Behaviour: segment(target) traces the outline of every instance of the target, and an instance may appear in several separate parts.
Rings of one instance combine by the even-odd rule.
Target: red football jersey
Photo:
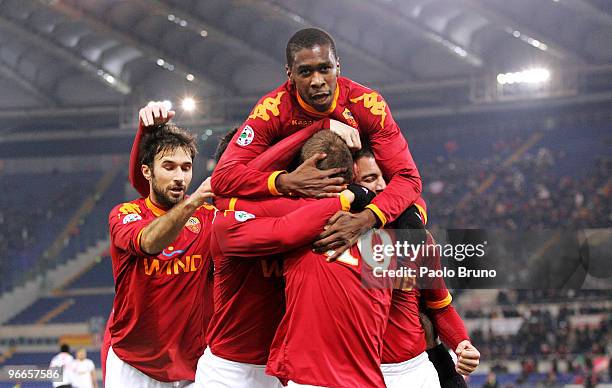
[[[111,242],[111,253],[116,294],[113,306],[113,315],[110,327],[111,344],[118,357],[147,375],[160,381],[194,380],[197,361],[205,347],[205,330],[212,312],[212,281],[208,278],[211,267],[211,259],[209,254],[210,228],[215,209],[206,205],[196,211],[173,243],[156,256],[149,255],[141,250],[139,239],[142,231],[147,225],[165,212],[147,199],[141,198],[131,202],[118,205],[110,212],[109,219]]]
[[[282,262],[277,255],[311,243],[322,230],[328,219],[339,210],[347,210],[348,202],[337,198],[317,200],[294,200],[285,206],[282,198],[266,201],[276,212],[289,214],[281,217],[261,217],[245,211],[234,211],[218,212],[213,224],[211,243],[211,253],[214,259],[214,300],[215,310],[209,327],[207,342],[213,354],[228,360],[251,364],[262,365],[266,364],[271,343],[278,325],[285,311],[284,284],[282,273]],[[241,209],[254,201],[241,200]]]
[[[413,278],[402,279],[403,284],[398,284],[398,288],[393,291],[392,301],[387,328],[384,337],[384,350],[382,360],[383,364],[403,362],[417,356],[426,350],[426,343],[422,326],[419,317],[419,304],[422,297],[427,307],[433,310],[445,308],[451,303],[452,298],[446,286],[443,278],[437,277],[425,280]],[[418,255],[414,261],[407,262],[407,267],[416,269],[416,273],[419,273],[418,268],[424,266],[432,270],[440,268],[440,260],[439,251],[429,250],[430,255]],[[433,237],[427,232],[427,245],[435,244]]]
[[[384,333],[389,311],[391,295],[391,288],[365,288],[362,283],[362,273],[368,273],[367,265],[360,255],[358,248],[354,246],[333,263],[327,263],[325,255],[315,253],[309,248],[304,248],[285,255],[284,266],[286,305],[286,312],[279,326],[271,348],[266,373],[302,384],[332,387],[385,387],[380,367]]]
[[[211,184],[216,195],[246,197],[262,197],[279,194],[275,186],[275,180],[280,172],[262,172],[246,164],[252,160],[278,141],[310,125],[329,128],[329,118],[339,120],[356,128],[369,139],[377,161],[389,183],[385,191],[375,198],[369,207],[377,216],[383,225],[388,221],[392,221],[417,199],[421,191],[421,182],[419,174],[408,148],[408,144],[394,120],[386,103],[379,94],[349,79],[339,77],[333,103],[328,112],[318,112],[304,102],[291,84],[287,82],[263,97],[255,107],[247,120],[240,128],[220,160],[212,176]]]

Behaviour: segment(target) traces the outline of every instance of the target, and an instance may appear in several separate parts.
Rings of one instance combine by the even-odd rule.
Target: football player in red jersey
[[[348,204],[342,197],[311,202],[306,199],[277,198],[251,204],[245,200],[240,200],[240,206],[256,206],[255,213],[278,217],[297,207],[295,212],[275,229],[270,225],[254,225],[248,233],[240,232],[240,237],[223,223],[229,218],[217,215],[214,228],[219,236],[211,246],[211,252],[215,252],[215,312],[209,328],[209,349],[201,359],[202,369],[199,364],[195,383],[202,386],[265,387],[278,385],[278,380],[265,375],[264,369],[271,341],[278,323],[284,311],[284,304],[282,279],[267,275],[272,275],[276,261],[266,257],[271,253],[285,251],[295,246],[287,241],[301,241],[302,245],[311,242],[331,215]],[[331,147],[320,147],[316,150],[327,152],[331,156],[318,161],[318,167],[314,166],[315,155],[308,158],[313,164],[313,168],[324,168],[327,162],[329,170],[339,174],[344,169],[347,181],[352,175],[352,158],[345,144],[333,134],[328,134],[335,138]],[[236,220],[241,222],[252,219],[248,213],[236,212]],[[338,157],[337,147],[344,147],[344,158]],[[314,225],[305,230],[307,217]],[[259,218],[256,222],[280,222]],[[342,164],[345,168],[330,168]],[[316,213],[320,218],[311,218]],[[264,247],[261,241],[269,243]],[[292,221],[296,217],[302,221]],[[261,260],[254,260],[253,255]],[[251,257],[245,261],[244,256]],[[139,139],[135,144],[137,149]]]
[[[416,287],[394,290],[388,325],[385,333],[382,370],[388,387],[418,386],[425,387],[439,386],[440,382],[436,370],[429,360],[426,352],[426,340],[419,316],[419,305],[423,302],[431,315],[434,327],[440,334],[445,344],[449,345],[458,355],[457,371],[465,375],[472,373],[479,363],[480,354],[470,342],[462,320],[450,304],[451,298],[442,278],[437,278],[423,290]],[[373,155],[366,145],[355,157],[355,182],[376,192],[381,192],[387,187],[383,175],[375,160]],[[427,221],[426,203],[420,197],[417,202],[397,219],[394,226],[399,229],[422,229]],[[439,257],[418,257],[415,262],[417,266],[439,267]],[[428,232],[425,237],[427,244],[435,243],[432,236]]]
[[[276,195],[317,196],[341,191],[345,182],[329,173],[308,169],[297,169],[290,173],[281,170],[264,172],[251,167],[247,164],[279,140],[310,127],[334,129],[329,119],[334,119],[356,128],[363,137],[369,139],[378,162],[389,181],[388,187],[366,210],[343,218],[329,227],[329,235],[318,244],[321,250],[335,249],[335,258],[355,243],[360,235],[376,225],[381,226],[396,218],[418,198],[421,190],[421,180],[405,139],[392,117],[386,102],[378,93],[347,78],[339,77],[340,65],[333,39],[324,31],[313,28],[297,31],[287,44],[287,82],[261,98],[228,147],[212,175],[211,184],[216,195],[243,197],[260,197]],[[354,134],[347,139],[347,144],[356,148],[360,146],[358,136]]]
[[[213,196],[208,180],[203,182],[190,197],[185,195],[192,178],[192,163],[196,150],[194,136],[172,124],[163,124],[142,138],[141,157],[141,172],[150,184],[150,196],[117,205],[110,213],[109,222],[111,241],[111,254],[116,293],[111,320],[109,324],[110,344],[106,360],[105,387],[173,387],[186,385],[194,381],[198,356],[203,353],[205,326],[212,311],[212,283],[208,277],[211,266],[209,251],[210,226],[215,210],[204,201]],[[147,113],[167,117],[168,113],[160,106],[153,105],[143,109]],[[143,125],[153,125],[160,122],[153,119]]]
[[[282,276],[282,263],[278,255],[311,243],[331,216],[341,209],[348,210],[354,196],[350,191],[345,191],[338,197],[318,200],[282,198],[274,198],[259,200],[234,200],[232,206],[241,209],[227,217],[217,216],[213,225],[211,248],[215,265],[215,310],[208,331],[208,347],[198,363],[196,387],[239,387],[250,388],[279,386],[279,380],[265,374],[265,366],[274,334],[284,312],[284,284]],[[317,135],[328,135],[326,144],[319,143],[316,150],[330,155],[317,164],[319,169],[345,169],[344,176],[348,179],[352,174],[352,158],[347,147],[339,137],[331,133]],[[259,216],[277,217],[266,219]],[[318,141],[316,135],[311,141]]]
[[[268,363],[267,372],[293,384],[314,384],[328,386],[346,386],[351,387],[384,386],[380,365],[382,341],[391,295],[390,287],[385,289],[367,289],[362,286],[361,272],[366,264],[361,262],[357,247],[341,256],[337,263],[327,263],[325,255],[313,253],[306,247],[283,255],[283,273],[288,284],[285,289],[288,309],[275,336]],[[256,201],[241,199],[230,200],[230,208],[274,216],[285,206],[296,206],[294,198],[279,198]],[[352,160],[345,144],[328,131],[315,134],[302,148],[301,159],[306,159],[322,149],[316,142],[336,139],[338,146],[344,147],[347,159]],[[260,160],[253,161],[261,167],[269,167],[264,164],[265,153]],[[295,139],[287,138],[277,145],[286,146]],[[338,151],[323,149],[327,155],[338,155]],[[232,236],[227,234],[223,239],[227,245]],[[288,149],[273,149],[269,151],[293,150],[290,144]],[[345,179],[350,182],[353,174],[348,174]],[[288,344],[286,348],[280,349],[284,343]],[[301,275],[295,278],[296,273]]]

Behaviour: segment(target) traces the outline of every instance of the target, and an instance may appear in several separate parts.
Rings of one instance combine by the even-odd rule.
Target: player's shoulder
[[[357,98],[366,94],[370,94],[374,93],[375,95],[380,96],[379,92],[367,86],[361,84],[355,81],[345,77],[338,78],[338,83],[341,88],[346,88],[348,91],[348,96],[350,100]]]
[[[365,119],[373,124],[379,122],[381,127],[384,127],[387,114],[387,105],[381,94],[375,90],[348,79],[342,82],[350,82],[346,84],[349,89],[347,95],[347,105],[351,112],[351,115],[354,115],[358,122]]]
[[[206,222],[209,220],[212,222],[218,209],[213,205],[206,203],[205,203],[197,209],[194,215],[202,219],[202,221]]]
[[[139,198],[128,202],[120,203],[113,207],[109,214],[109,219],[112,219],[113,217],[122,218],[133,218],[134,221],[142,219],[144,213],[146,208],[145,200],[143,198]]]

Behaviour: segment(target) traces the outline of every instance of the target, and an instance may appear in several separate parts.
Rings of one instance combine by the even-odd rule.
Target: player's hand
[[[215,196],[212,190],[211,183],[211,178],[209,177],[203,181],[199,187],[196,190],[189,198],[197,202],[198,206],[204,204],[205,200],[209,198],[213,198]]]
[[[367,209],[363,211],[355,214],[342,211],[336,213],[328,222],[323,233],[319,235],[313,245],[315,251],[322,253],[332,250],[335,252],[326,261],[333,262],[345,251],[355,244],[361,235],[371,229],[376,223],[376,219],[374,213]]]
[[[336,120],[330,119],[330,130],[340,136],[347,145],[351,151],[356,151],[361,149],[362,147],[358,130],[348,125]]]
[[[317,168],[316,163],[327,156],[324,154],[315,154],[310,158],[303,162],[297,169],[290,173],[286,174],[280,174],[276,179],[276,187],[280,193],[304,197],[326,197],[337,196],[345,187],[344,177],[331,177],[347,170],[344,168],[333,168],[326,170],[321,170]]]
[[[475,371],[479,364],[480,356],[479,351],[467,340],[463,340],[457,347],[455,351],[457,355],[457,372],[461,374],[466,376],[470,374]]]
[[[139,123],[145,127],[160,125],[166,123],[175,116],[175,111],[171,110],[168,110],[165,104],[159,101],[155,101],[150,103],[146,106],[140,109],[139,114]]]

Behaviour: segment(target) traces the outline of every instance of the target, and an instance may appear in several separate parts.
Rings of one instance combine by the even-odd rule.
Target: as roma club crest
[[[342,115],[344,115],[343,116],[349,125],[355,128],[358,128],[358,125],[352,114],[348,109],[349,108],[345,108],[345,109]]]
[[[185,226],[188,229],[192,232],[196,234],[198,234],[199,233],[201,229],[201,225],[200,220],[196,217],[190,217]]]

